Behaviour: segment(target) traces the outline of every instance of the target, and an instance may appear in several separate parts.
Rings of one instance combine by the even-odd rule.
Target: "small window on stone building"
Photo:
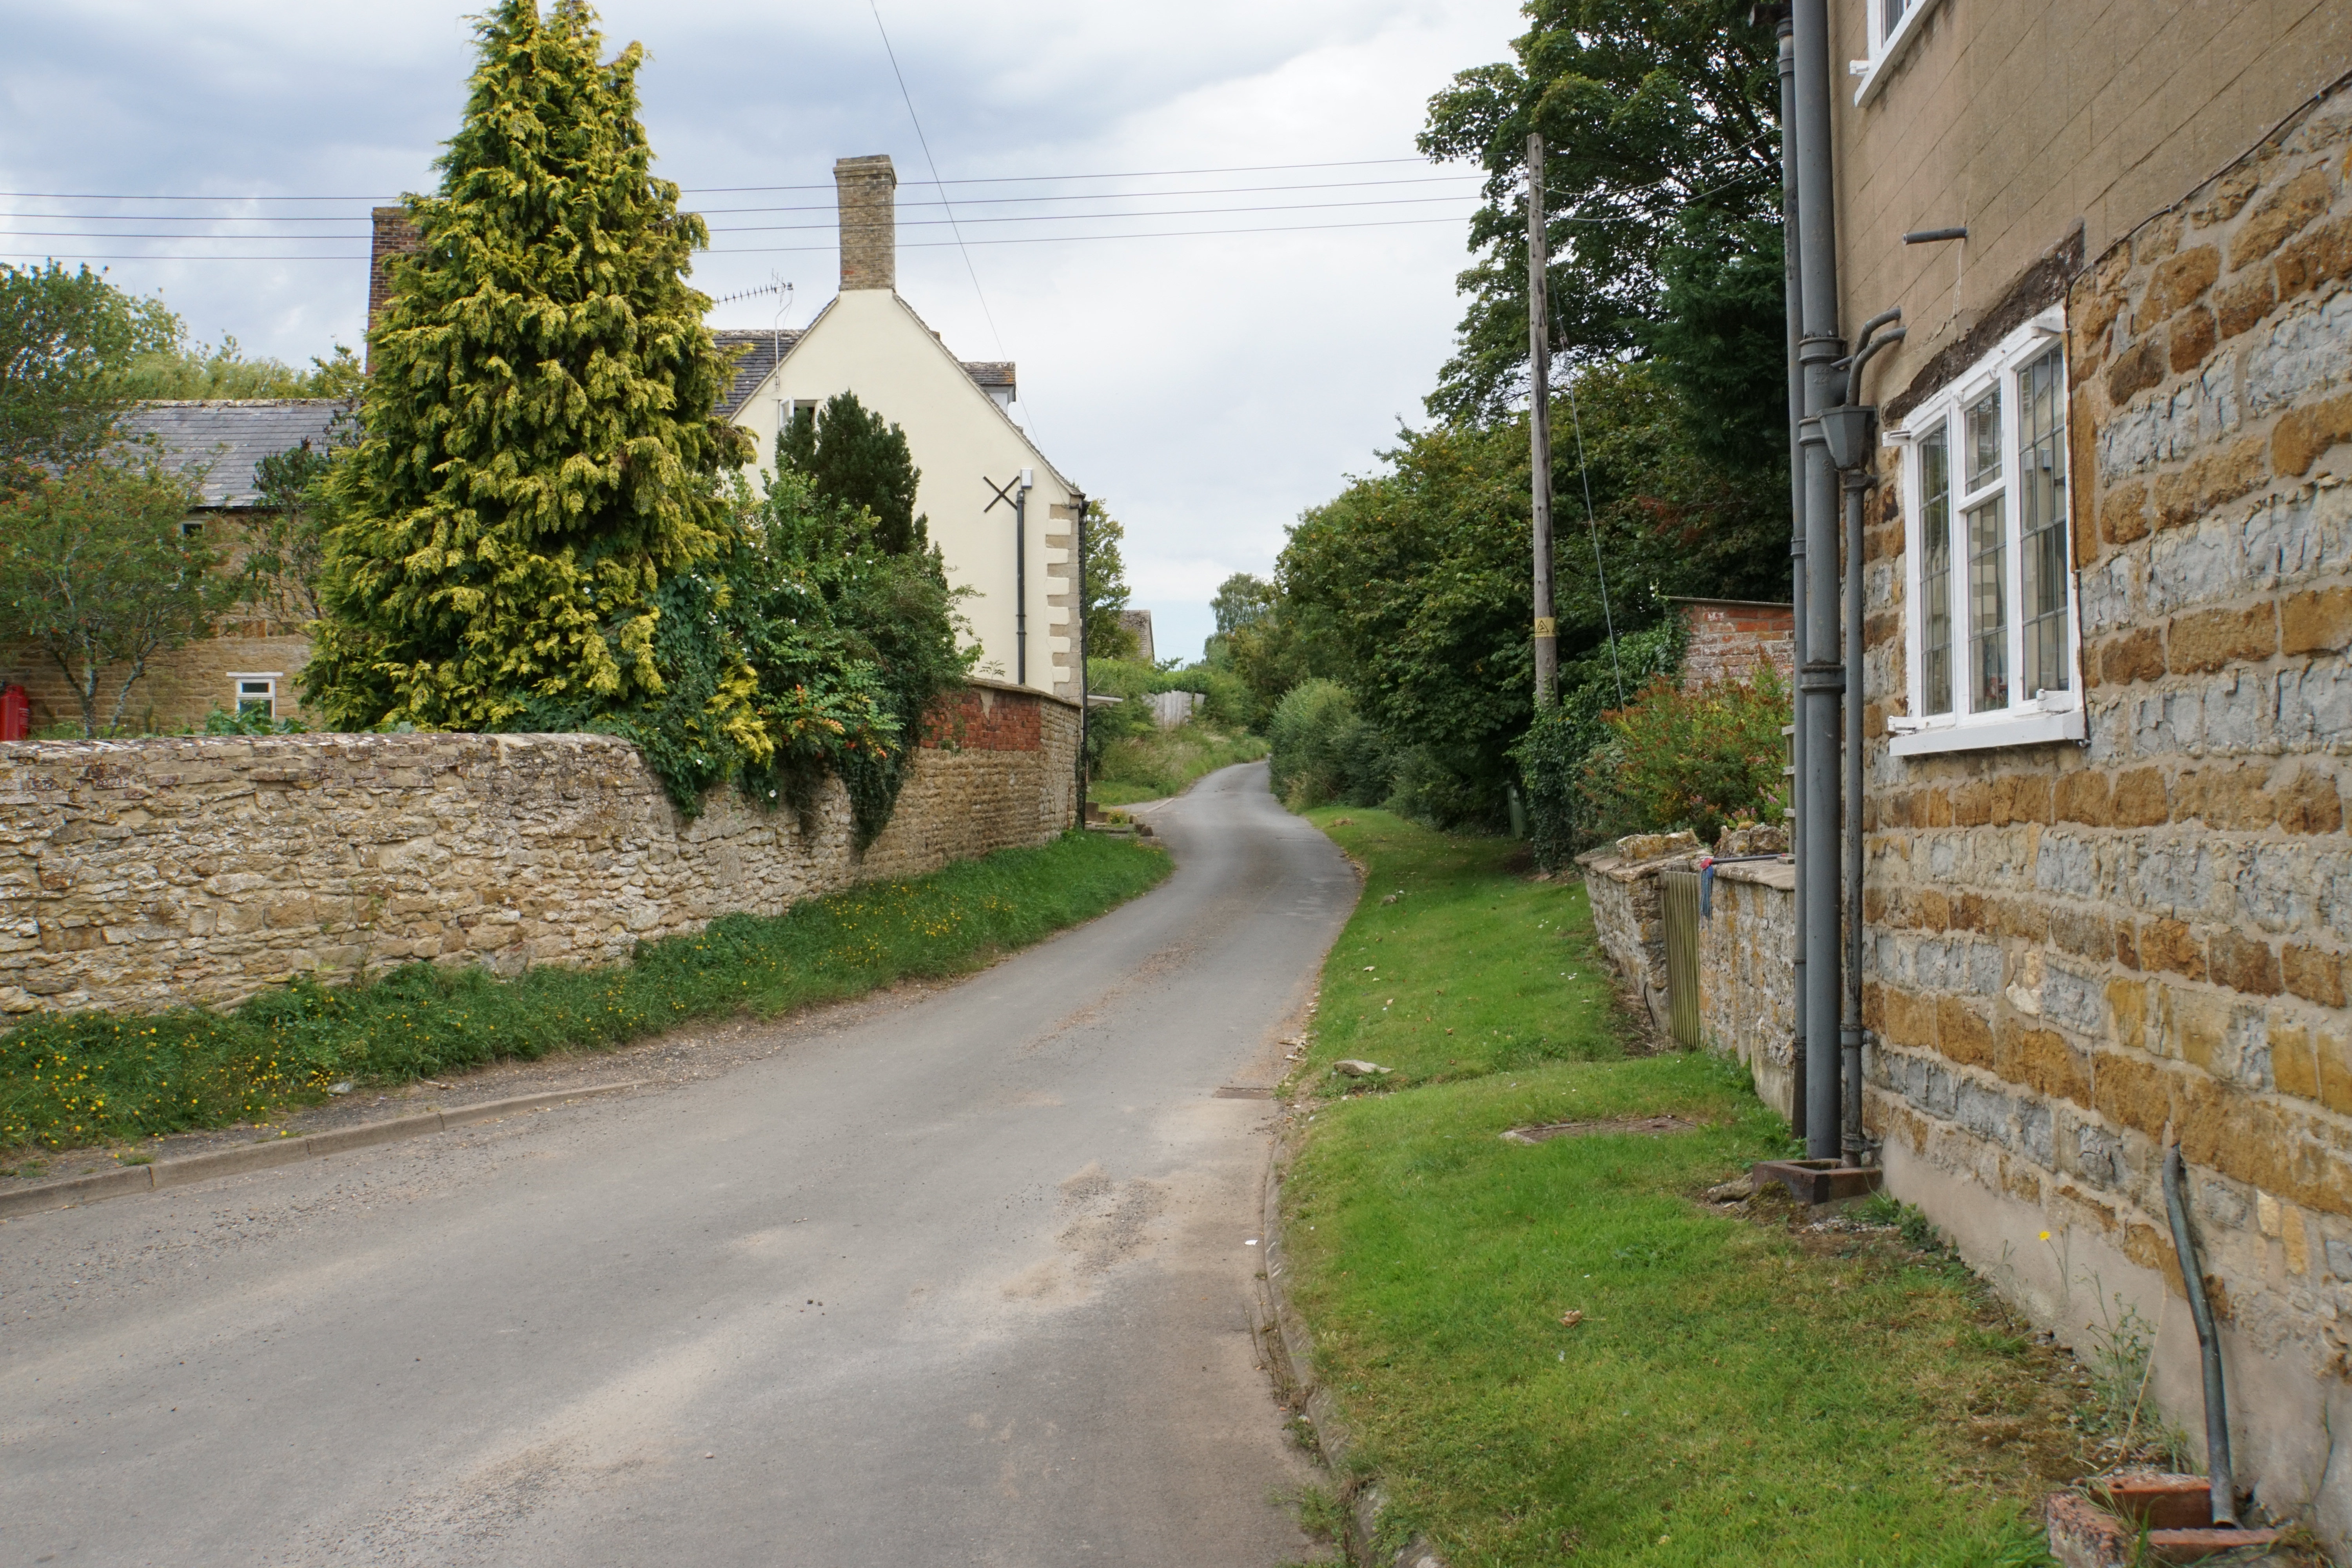
[[[235,696],[235,710],[239,716],[255,715],[275,721],[278,673],[243,674],[232,676]]]
[[[186,520],[178,524],[178,531],[182,537],[200,537],[204,531],[204,525],[201,520]]]
[[[2084,729],[2074,670],[2079,642],[2077,596],[2069,545],[2063,311],[2053,309],[2011,334],[1992,353],[1922,402],[1888,438],[1905,450],[1903,503],[1909,522],[1906,552],[1908,715],[1889,719],[1896,755],[2080,738]]]

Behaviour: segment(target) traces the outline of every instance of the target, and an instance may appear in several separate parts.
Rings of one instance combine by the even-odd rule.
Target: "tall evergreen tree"
[[[305,688],[336,725],[502,729],[535,705],[623,704],[658,694],[654,595],[664,576],[713,552],[723,521],[717,475],[748,458],[745,441],[713,412],[732,370],[701,321],[709,301],[686,283],[692,251],[708,241],[703,220],[677,210],[678,187],[653,176],[634,82],[644,51],[634,44],[606,62],[592,10],[581,0],[562,0],[543,17],[535,0],[500,0],[478,25],[479,54],[462,124],[440,161],[439,194],[407,198],[422,247],[393,268],[394,300],[371,334],[374,367],[362,398],[363,439],[335,466],[324,618]]]
[[[902,428],[865,407],[854,393],[833,395],[821,409],[800,410],[778,441],[780,466],[805,477],[817,501],[854,513],[861,508],[871,514],[873,543],[887,554],[908,554],[927,547],[927,519],[918,517],[914,510],[919,475]]]

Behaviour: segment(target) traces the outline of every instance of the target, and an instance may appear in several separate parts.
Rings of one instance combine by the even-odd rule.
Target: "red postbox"
[[[29,731],[29,701],[26,690],[20,685],[11,684],[0,689],[0,742],[26,740]]]

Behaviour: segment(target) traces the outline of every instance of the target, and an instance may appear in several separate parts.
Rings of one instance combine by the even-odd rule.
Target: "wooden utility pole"
[[[1550,433],[1549,422],[1548,242],[1544,209],[1544,145],[1540,133],[1530,133],[1527,142],[1528,303],[1530,341],[1531,399],[1530,414],[1533,538],[1533,650],[1536,707],[1540,711],[1555,700],[1558,662],[1552,571],[1553,543]]]

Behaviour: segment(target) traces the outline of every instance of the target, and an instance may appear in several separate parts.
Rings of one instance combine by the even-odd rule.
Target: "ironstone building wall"
[[[2196,1360],[2184,1310],[2163,1311],[2179,1279],[2158,1178],[2165,1142],[2177,1138],[2192,1170],[2192,1207],[2224,1326],[2242,1475],[2275,1515],[2311,1510],[2333,1542],[2352,1527],[2352,1455],[2338,1462],[2326,1433],[2352,1419],[2352,1023],[2344,1007],[2352,926],[2352,858],[2341,795],[2352,729],[2352,493],[2340,441],[2352,434],[2352,199],[2346,187],[2352,95],[2336,90],[2215,178],[2092,258],[2066,285],[2075,533],[2088,742],[1903,759],[1874,746],[1868,826],[1866,1023],[1876,1034],[1868,1110],[1895,1193],[1924,1204],[1980,1265],[2009,1258],[2009,1287],[2064,1331],[2078,1335],[2117,1289],[2151,1322],[2165,1318],[2154,1392],[2182,1426],[2197,1426]],[[1881,486],[1873,551],[1873,710],[1900,710],[1902,528],[1893,483]]]
[[[1938,142],[1913,102],[1905,183],[1880,181],[1864,153],[1840,173],[1842,311],[1850,323],[1890,301],[1855,289],[1896,289],[1916,328],[1884,379],[1892,424],[2024,321],[2063,305],[2083,740],[1897,754],[1887,720],[1910,720],[1906,532],[1898,449],[1883,447],[1865,542],[1865,1114],[1895,1196],[1921,1206],[2000,1290],[2084,1351],[2127,1310],[2155,1336],[2150,1405],[2202,1453],[2198,1351],[2158,1179],[2164,1147],[2178,1141],[2228,1373],[2237,1479],[2270,1519],[2306,1521],[2342,1561],[2351,1554],[2352,1410],[2352,845],[2346,826],[2352,725],[2352,78],[2276,110],[2282,83],[2310,79],[2321,37],[2168,58],[2181,92],[2149,100],[2139,153],[2067,222],[2068,178],[2116,153],[2112,136],[2070,165],[2058,132],[2038,252],[2012,168],[1971,165],[1967,136]],[[1794,955],[1786,896],[1767,876],[1726,867],[1701,946],[1701,1015],[1709,1045],[1747,1059],[1767,1098],[1785,1105],[1786,967]],[[1949,58],[1979,47],[2003,62],[1993,24],[2080,30],[2084,7],[1941,6],[1878,106],[1896,103],[1906,72],[1946,98],[1998,94]],[[1880,230],[1969,213],[1927,206],[1986,203],[2007,268],[1953,300],[1953,272],[1890,273]],[[1588,865],[1603,943],[1628,967],[1654,964],[1641,879],[1688,858],[1641,843]],[[2116,27],[2307,30],[2321,8],[2288,6],[2268,20],[2223,6],[2152,5]],[[2119,216],[2116,192],[2147,186],[2152,164],[2182,171],[2163,207]],[[1880,129],[1841,106],[1842,158]],[[1936,194],[1918,146],[1949,152],[1948,190]],[[2231,149],[2209,150],[2231,118],[2256,121]],[[2094,60],[2077,87],[2100,98]]]

